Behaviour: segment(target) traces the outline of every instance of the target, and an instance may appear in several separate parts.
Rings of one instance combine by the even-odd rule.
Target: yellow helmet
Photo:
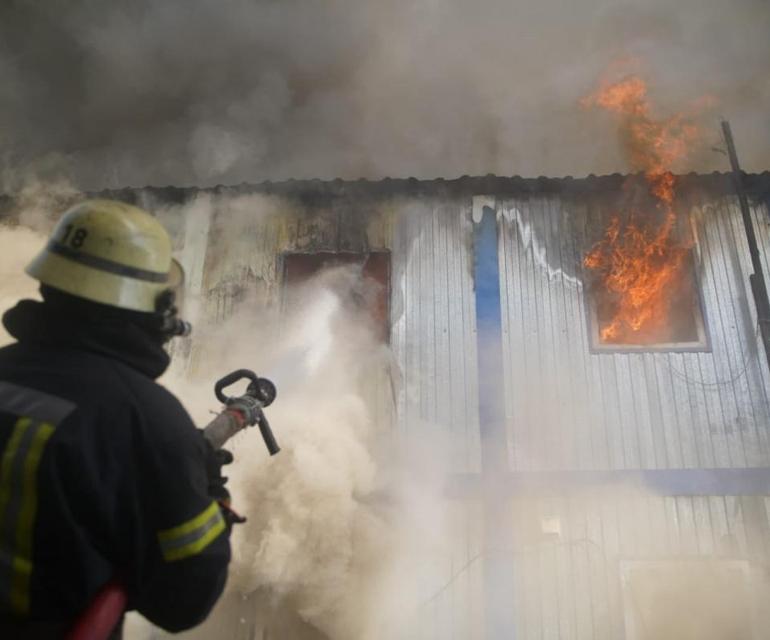
[[[27,267],[26,272],[42,283],[80,298],[121,308],[144,312],[156,312],[159,294],[179,286],[184,276],[181,267],[171,256],[171,241],[164,227],[149,213],[139,208],[119,202],[106,200],[87,200],[69,209],[58,222],[47,245]]]

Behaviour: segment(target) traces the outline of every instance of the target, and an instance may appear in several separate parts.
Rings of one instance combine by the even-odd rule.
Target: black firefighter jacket
[[[206,444],[178,400],[153,380],[169,363],[166,354],[139,329],[119,321],[91,322],[82,318],[66,318],[46,304],[24,301],[4,316],[4,324],[19,342],[0,351],[0,619],[25,619],[68,624],[78,616],[98,590],[114,576],[127,588],[130,609],[135,609],[158,626],[172,631],[186,629],[204,620],[223,590],[230,556],[228,532],[217,504],[207,495]]]

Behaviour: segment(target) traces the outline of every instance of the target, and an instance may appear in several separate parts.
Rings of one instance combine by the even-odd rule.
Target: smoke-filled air
[[[757,282],[748,265],[770,261],[768,225],[756,225],[760,251],[750,255],[743,224],[767,220],[768,176],[750,176],[764,191],[751,194],[744,217],[725,176],[681,175],[728,170],[719,118],[729,119],[747,173],[770,170],[770,4],[765,0],[583,0],[327,0],[182,0],[126,2],[11,0],[0,5],[0,310],[38,291],[22,269],[43,245],[64,205],[105,189],[151,210],[164,225],[187,272],[182,310],[194,333],[173,343],[171,369],[161,378],[202,428],[223,408],[212,393],[215,379],[245,366],[275,382],[279,397],[266,409],[282,451],[270,458],[257,429],[245,429],[227,444],[236,460],[225,469],[233,507],[248,519],[232,529],[232,559],[224,595],[202,627],[187,632],[187,639],[391,640],[519,638],[741,640],[770,620],[755,600],[768,596],[770,370],[758,341]],[[470,175],[580,177],[618,172],[632,177],[563,181],[487,181],[499,194],[429,180]],[[426,182],[340,183],[220,190],[205,187],[297,179],[413,178]],[[96,269],[159,275],[56,245],[57,252]],[[135,614],[127,615],[126,640],[156,640],[167,635]],[[199,191],[131,190],[148,185],[200,186]],[[381,279],[372,278],[371,257],[379,252]],[[12,340],[0,327],[0,347]]]
[[[770,39],[770,6],[763,0],[725,2],[647,0],[567,2],[555,0],[532,2],[426,0],[386,2],[348,0],[318,3],[304,1],[202,0],[116,3],[15,0],[0,7],[0,157],[3,192],[15,188],[31,174],[49,179],[63,176],[82,189],[174,184],[200,186],[298,178],[456,177],[463,175],[581,176],[625,170],[615,139],[606,135],[608,121],[579,112],[575,107],[610,64],[618,60],[635,60],[651,78],[655,101],[665,109],[709,95],[717,99],[708,122],[717,143],[718,114],[732,120],[746,170],[757,171],[770,167],[770,152],[760,132],[770,131]],[[690,163],[691,170],[723,169],[724,157],[707,152]]]

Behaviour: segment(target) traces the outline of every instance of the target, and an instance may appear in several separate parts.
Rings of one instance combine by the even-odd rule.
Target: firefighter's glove
[[[207,449],[206,468],[208,483],[208,492],[211,498],[224,503],[229,504],[230,500],[230,495],[228,491],[225,487],[228,478],[222,474],[222,466],[229,464],[233,461],[233,455],[228,451],[223,449],[215,450],[206,440]]]
[[[234,524],[242,524],[246,522],[247,518],[242,516],[231,508],[230,504],[219,501],[220,510],[228,530],[229,532]]]
[[[242,419],[244,424],[251,426],[255,425],[259,421],[261,414],[261,405],[257,399],[250,395],[245,395],[229,399],[226,405],[226,410],[230,412],[235,412],[239,414]]]

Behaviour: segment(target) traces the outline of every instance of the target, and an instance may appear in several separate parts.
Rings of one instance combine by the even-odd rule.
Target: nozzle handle
[[[256,398],[261,408],[272,403],[276,396],[275,385],[267,379],[258,377],[252,370],[240,369],[230,373],[216,382],[214,389],[217,399],[225,405],[231,398],[224,393],[224,389],[243,379],[247,379],[251,382],[248,387],[247,394]],[[262,436],[271,456],[277,454],[280,450],[265,414],[260,407],[257,422]]]
[[[217,381],[214,389],[217,399],[225,405],[230,398],[222,392],[223,390],[238,381],[245,378],[250,380],[254,385],[258,384],[259,380],[258,376],[253,371],[245,369],[241,369],[234,371]]]
[[[260,416],[257,423],[266,446],[270,455],[272,456],[277,454],[280,450],[271,428],[267,419],[263,412],[260,411]]]

